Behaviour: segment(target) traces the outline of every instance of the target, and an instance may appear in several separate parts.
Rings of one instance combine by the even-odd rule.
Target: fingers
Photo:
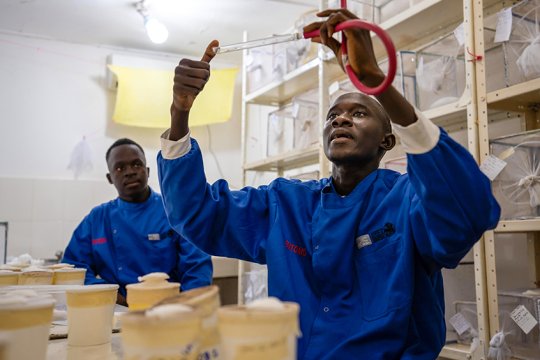
[[[213,59],[216,54],[213,49],[215,47],[219,46],[219,41],[215,40],[214,40],[210,42],[206,49],[204,54],[201,59],[202,62],[209,63]]]
[[[319,17],[328,17],[333,14],[340,13],[347,17],[347,19],[358,19],[358,17],[353,13],[347,9],[327,9],[315,14]]]
[[[303,32],[306,33],[313,31],[318,30],[323,23],[324,22],[320,21],[318,22],[314,22],[307,25],[303,28]]]

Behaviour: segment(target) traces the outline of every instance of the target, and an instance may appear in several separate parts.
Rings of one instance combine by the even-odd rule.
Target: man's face
[[[323,132],[324,151],[329,160],[337,165],[348,163],[357,164],[363,164],[381,156],[383,150],[388,150],[384,144],[385,137],[384,116],[376,101],[359,93],[349,93],[339,97],[328,111]]]
[[[109,171],[107,177],[110,183],[114,185],[118,192],[120,198],[127,201],[132,201],[139,199],[147,193],[149,170],[146,166],[146,161],[143,152],[135,145],[126,144],[115,147],[111,150],[107,163]]]

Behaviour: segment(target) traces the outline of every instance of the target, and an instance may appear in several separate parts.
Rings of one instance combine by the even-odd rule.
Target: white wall
[[[0,34],[0,138],[0,221],[9,221],[8,257],[29,251],[36,257],[51,257],[56,250],[63,248],[77,223],[93,206],[116,196],[114,188],[106,182],[105,175],[107,171],[104,155],[108,147],[119,137],[128,137],[140,143],[145,150],[150,171],[150,185],[158,191],[156,160],[160,135],[165,129],[147,129],[124,126],[111,121],[116,93],[105,88],[106,56],[113,53],[152,58],[177,63],[181,55],[139,53],[123,50],[81,45],[31,38]],[[223,177],[236,187],[241,186],[240,139],[240,78],[236,84],[233,114],[229,122],[212,126],[192,129],[192,134],[199,142],[203,150],[207,177],[211,182]],[[93,151],[93,169],[75,180],[73,173],[67,168],[72,150],[84,135],[87,139]],[[208,132],[212,135],[212,147],[224,174],[218,172],[215,160],[208,151]],[[230,66],[216,62],[216,66]]]

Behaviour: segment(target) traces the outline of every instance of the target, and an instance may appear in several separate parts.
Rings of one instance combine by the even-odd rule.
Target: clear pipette
[[[292,34],[281,35],[277,35],[261,39],[228,45],[216,47],[212,48],[215,54],[221,54],[236,51],[247,49],[275,44],[280,43],[293,41],[301,39],[304,39],[304,35],[301,33],[290,33]]]

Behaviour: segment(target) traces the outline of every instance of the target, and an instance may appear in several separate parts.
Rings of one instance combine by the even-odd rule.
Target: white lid
[[[180,304],[166,304],[158,306],[146,310],[145,315],[150,318],[165,319],[187,313],[194,311],[192,308],[186,305]]]
[[[169,275],[165,273],[161,272],[153,272],[155,273],[150,273],[143,276],[138,277],[138,281],[141,282],[160,282],[169,279]]]
[[[285,308],[285,304],[275,297],[270,297],[262,299],[258,299],[250,303],[246,304],[246,308],[250,309],[259,310],[266,310],[270,311],[275,310],[281,310]]]
[[[86,269],[84,268],[78,268],[67,267],[63,268],[56,268],[52,270],[55,272],[86,272]]]
[[[52,273],[52,270],[47,269],[35,266],[32,265],[32,266],[27,267],[22,269],[23,274],[24,273],[29,272],[37,272]]]
[[[0,310],[10,310],[21,309],[45,307],[54,306],[55,300],[48,294],[38,294],[37,292],[30,290],[16,290],[6,293],[0,294]]]
[[[53,264],[46,267],[53,270],[68,268],[74,268],[75,266],[74,264],[62,263],[56,263],[58,264]]]
[[[67,289],[65,293],[80,293],[93,292],[111,290],[116,290],[120,287],[116,284],[97,284],[95,285],[87,285],[76,288]]]

